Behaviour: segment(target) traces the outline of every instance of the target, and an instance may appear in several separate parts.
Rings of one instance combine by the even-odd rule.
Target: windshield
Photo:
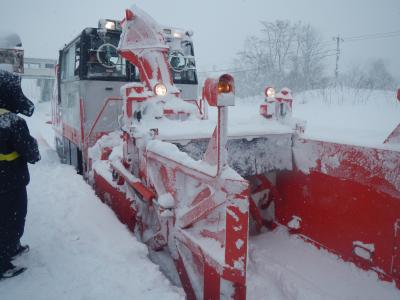
[[[74,40],[60,52],[60,60],[61,64],[60,73],[61,80],[88,80],[125,81],[138,81],[139,77],[134,66],[129,63],[118,54],[117,47],[121,31],[107,31],[95,28],[87,28]]]
[[[171,68],[174,83],[189,84],[197,84],[196,68],[194,54],[192,44],[190,41],[181,41],[180,47],[176,47],[176,44],[171,47],[169,54],[169,61]]]
[[[113,33],[96,32],[95,34],[90,34],[87,47],[87,51],[85,55],[87,59],[87,66],[88,70],[87,75],[89,78],[94,77],[126,77],[127,71],[126,60],[119,55],[117,51],[117,47],[119,40],[119,34]]]

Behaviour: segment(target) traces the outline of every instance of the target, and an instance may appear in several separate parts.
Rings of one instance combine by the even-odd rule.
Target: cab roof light
[[[121,25],[119,21],[107,19],[102,19],[98,21],[100,22],[99,23],[98,28],[107,30],[118,31],[122,30],[121,27]]]

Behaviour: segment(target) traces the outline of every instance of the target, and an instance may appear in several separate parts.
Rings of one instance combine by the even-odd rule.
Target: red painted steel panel
[[[109,205],[114,211],[118,217],[119,220],[124,224],[126,224],[131,231],[134,231],[135,226],[136,222],[136,211],[132,208],[130,199],[127,199],[125,193],[119,191],[109,183],[101,176],[94,171],[94,179],[95,183],[94,185],[96,193],[102,201]]]
[[[394,238],[393,253],[393,257],[392,272],[394,277],[397,278],[397,285],[399,289],[400,287],[400,218],[398,219],[397,219],[394,225]]]
[[[278,222],[286,225],[295,217],[300,217],[300,228],[294,231],[337,254],[346,260],[355,262],[359,266],[365,269],[375,269],[383,279],[399,279],[399,275],[393,274],[391,268],[393,256],[393,247],[395,236],[393,232],[394,225],[400,216],[400,152],[306,140],[301,140],[295,143],[294,154],[297,171],[291,172],[287,171],[279,173],[277,177],[277,187],[282,198],[275,200],[276,208],[276,217]],[[354,245],[357,241],[367,244],[373,244],[375,249],[370,260],[356,256]]]

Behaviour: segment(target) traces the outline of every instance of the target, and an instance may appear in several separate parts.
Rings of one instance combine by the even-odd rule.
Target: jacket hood
[[[0,108],[3,108],[15,113],[19,113],[23,114],[27,116],[31,116],[34,110],[34,106],[33,102],[28,99],[23,93],[21,86],[21,80],[20,76],[4,70],[0,70]]]

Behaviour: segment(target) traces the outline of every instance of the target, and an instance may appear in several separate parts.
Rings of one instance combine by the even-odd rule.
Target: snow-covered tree
[[[382,59],[376,59],[369,62],[363,66],[357,65],[353,66],[350,70],[343,75],[342,80],[343,85],[353,88],[360,89],[370,89],[391,90],[396,88],[395,80],[392,74],[388,70],[386,65]]]
[[[379,59],[372,61],[368,67],[368,77],[370,84],[374,90],[375,89],[390,90],[395,88],[395,80],[392,74],[388,71],[387,67],[382,59]]]

